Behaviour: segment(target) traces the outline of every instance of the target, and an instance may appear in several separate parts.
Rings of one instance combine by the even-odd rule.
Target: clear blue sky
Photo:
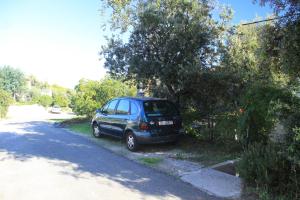
[[[110,36],[112,33],[108,31],[103,32],[101,25],[108,22],[108,18],[100,14],[101,0],[0,0],[0,66],[7,65],[19,68],[27,74],[31,74],[35,75],[40,79],[70,87],[74,86],[80,78],[99,79],[105,75],[105,71],[103,67],[103,61],[99,60],[99,53],[101,46],[105,44],[105,35]],[[252,0],[220,0],[220,2],[231,6],[235,11],[235,15],[233,20],[233,24],[239,23],[242,20],[250,20],[258,16],[264,17],[271,12],[270,8],[261,7],[257,4],[252,4]]]

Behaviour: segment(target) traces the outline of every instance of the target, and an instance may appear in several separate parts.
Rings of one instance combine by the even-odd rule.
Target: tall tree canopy
[[[280,36],[275,39],[279,41],[277,46],[274,47],[279,49],[279,56],[281,60],[281,64],[284,71],[290,75],[295,78],[300,78],[300,0],[260,0],[261,5],[269,4],[273,7],[276,14],[281,16],[282,18],[278,19],[276,24],[276,28],[273,32]]]
[[[138,10],[128,43],[124,43],[118,39],[111,39],[102,52],[106,60],[105,64],[112,76],[124,77],[141,82],[147,85],[160,85],[166,88],[168,93],[173,97],[177,99],[191,89],[184,87],[189,76],[194,73],[199,73],[212,70],[217,66],[219,61],[218,52],[219,48],[222,43],[222,34],[224,30],[224,25],[230,14],[229,12],[222,16],[223,21],[219,22],[214,21],[211,15],[211,8],[207,1],[191,0],[192,1],[174,0],[167,0],[163,1],[149,1],[139,5]]]

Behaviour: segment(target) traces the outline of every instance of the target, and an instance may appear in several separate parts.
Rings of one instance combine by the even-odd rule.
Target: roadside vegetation
[[[80,123],[75,123],[68,126],[69,129],[76,132],[82,133],[88,135],[92,134],[91,133],[91,126],[89,122],[82,122]]]
[[[13,100],[9,93],[4,90],[0,89],[0,119],[5,117],[7,113],[9,105],[13,102]]]
[[[5,117],[8,106],[12,104],[19,105],[23,105],[38,104],[42,106],[47,107],[57,105],[67,110],[70,106],[70,102],[73,91],[58,85],[51,85],[46,82],[39,81],[37,78],[31,75],[27,77],[21,70],[8,66],[0,67],[0,79],[1,101],[1,117]],[[7,95],[10,96],[10,100],[6,100]]]
[[[150,157],[144,157],[137,159],[144,164],[151,166],[153,166],[157,165],[163,161],[163,160],[162,158]]]
[[[132,86],[132,84],[127,83],[107,77],[99,81],[85,80],[84,79],[80,80],[77,86],[75,86],[75,91],[71,98],[71,107],[77,115],[85,115],[89,118],[94,115],[95,111],[103,106],[106,102],[115,97],[124,96],[136,96],[136,88]]]

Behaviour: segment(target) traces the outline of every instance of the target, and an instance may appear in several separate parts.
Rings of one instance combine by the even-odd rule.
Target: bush
[[[69,99],[66,94],[60,93],[54,93],[53,96],[53,104],[58,105],[61,107],[68,107],[70,102],[69,103]]]
[[[244,112],[241,112],[238,122],[239,132],[241,141],[245,148],[245,151],[242,156],[238,166],[238,170],[241,176],[249,183],[255,184],[260,192],[261,199],[298,199],[300,196],[300,189],[299,185],[300,181],[300,161],[299,157],[300,153],[300,131],[298,127],[300,127],[300,103],[298,97],[288,90],[266,85],[256,85],[248,90],[244,98],[243,104]],[[272,143],[269,136],[277,123],[283,124],[287,132],[285,140],[276,143]]]
[[[269,195],[262,195],[272,197],[271,199],[295,199],[299,198],[300,184],[300,174],[299,176],[300,165],[299,160],[297,161],[289,159],[288,154],[289,154],[288,149],[285,145],[270,144],[265,145],[261,143],[257,143],[249,146],[248,150],[244,152],[238,164],[237,168],[239,173],[241,177],[245,179],[248,183],[253,184],[268,194]]]
[[[1,89],[0,90],[0,118],[2,118],[6,116],[8,109],[9,105],[13,102],[13,100],[10,94],[7,92]]]
[[[44,106],[45,107],[49,107],[53,102],[53,100],[51,96],[45,95],[41,95],[43,96],[38,97],[37,103],[40,105]]]
[[[216,121],[216,125],[215,127],[217,135],[217,140],[225,144],[230,145],[231,145],[238,142],[236,137],[237,135],[238,123],[237,123],[239,115],[239,113],[237,112],[226,112],[221,115],[217,116]]]
[[[103,106],[106,102],[115,97],[126,96],[131,96],[135,95],[136,89],[131,87],[124,83],[120,81],[108,78],[99,81],[85,80],[80,80],[79,84],[75,88],[75,93],[71,99],[71,107],[74,112],[79,115],[85,115],[90,117],[94,114],[95,110]]]
[[[256,85],[250,88],[244,97],[242,106],[244,110],[241,114],[238,121],[239,137],[243,145],[246,147],[250,144],[261,142],[266,144],[269,139],[269,135],[277,122],[285,120],[289,116],[295,112],[295,110],[300,109],[299,102],[299,98],[295,96],[292,92],[286,89],[278,88],[274,86],[262,85]]]

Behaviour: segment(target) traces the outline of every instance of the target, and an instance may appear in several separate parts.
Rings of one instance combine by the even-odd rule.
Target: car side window
[[[131,113],[130,111],[131,115],[135,115],[138,114],[138,109],[139,111],[137,104],[136,106],[136,102],[135,104],[132,100],[131,103]]]
[[[118,102],[118,100],[114,100],[110,102],[107,109],[107,114],[115,114],[115,109]]]
[[[125,99],[121,99],[119,102],[117,110],[117,114],[126,115],[130,114],[129,113],[129,104],[130,106],[129,102],[130,103],[129,101]]]

